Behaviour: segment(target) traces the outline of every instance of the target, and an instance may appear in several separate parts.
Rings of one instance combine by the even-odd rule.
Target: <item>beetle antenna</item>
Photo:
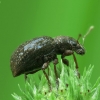
[[[83,37],[82,40],[83,38],[83,45],[85,40],[85,39],[88,34],[90,34],[90,33],[94,28],[94,26],[90,26],[90,27],[87,32]]]
[[[83,35],[79,34],[77,41],[78,42],[80,38],[80,37]]]

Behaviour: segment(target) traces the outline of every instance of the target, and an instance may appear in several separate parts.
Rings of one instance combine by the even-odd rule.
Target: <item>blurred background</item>
[[[86,50],[86,54],[84,56],[76,55],[78,61],[79,67],[79,69],[81,73],[82,74],[84,67],[88,67],[90,64],[95,66],[94,69],[91,79],[91,83],[93,84],[100,75],[100,43],[100,0],[0,0],[0,100],[14,100],[11,94],[15,92],[16,93],[20,95],[21,95],[21,93],[18,87],[19,83],[24,90],[24,85],[25,81],[24,79],[24,75],[14,78],[12,75],[10,68],[10,58],[15,49],[22,43],[35,37],[46,35],[48,36],[55,37],[61,35],[74,37],[76,40],[78,37],[79,32],[83,35],[87,32],[88,28],[92,25],[94,25],[94,30],[88,36],[85,41],[84,46]],[[72,59],[72,55],[71,57],[68,57],[68,59]],[[36,73],[35,76],[39,73]],[[36,78],[33,79],[36,81]]]

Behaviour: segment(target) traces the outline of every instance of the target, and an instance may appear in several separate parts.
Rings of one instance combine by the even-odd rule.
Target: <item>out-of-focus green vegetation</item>
[[[48,88],[48,83],[46,77],[44,75],[40,76],[40,82],[36,84],[35,80],[34,82],[34,77],[28,77],[27,81],[26,81],[24,90],[21,89],[20,84],[19,86],[20,90],[22,93],[22,95],[17,95],[19,94],[13,93],[12,96],[13,96],[15,100],[99,100],[100,96],[100,76],[92,87],[90,80],[92,74],[93,68],[94,67],[90,65],[87,70],[86,68],[84,68],[83,74],[82,76],[81,74],[79,79],[79,74],[76,72],[79,71],[75,68],[75,64],[71,64],[69,67],[65,66],[61,61],[61,64],[59,64],[59,68],[57,65],[57,75],[60,77],[56,80],[55,76],[54,71],[51,67],[50,65],[49,68],[49,77],[51,84],[51,86],[49,87]],[[59,70],[59,74],[58,72]],[[51,87],[51,90],[50,88]]]

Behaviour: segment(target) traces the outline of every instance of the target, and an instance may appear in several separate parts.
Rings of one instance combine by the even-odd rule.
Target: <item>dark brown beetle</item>
[[[77,62],[75,57],[74,52],[75,52],[80,55],[86,54],[85,53],[85,51],[82,45],[79,44],[78,41],[71,37],[65,36],[60,36],[53,38],[52,38],[48,36],[45,36],[41,37],[35,38],[31,40],[24,43],[18,47],[16,51],[15,51],[11,57],[10,62],[11,70],[14,77],[18,76],[22,74],[28,75],[26,74],[32,74],[42,69],[48,80],[50,86],[50,82],[46,73],[44,69],[48,67],[48,65],[52,60],[54,64],[54,68],[58,62],[57,57],[57,55],[61,55],[61,58],[64,64],[69,65],[69,63],[67,59],[64,59],[65,56],[73,55],[76,65],[76,68],[78,68]],[[56,73],[56,69],[55,67],[55,71]],[[57,75],[56,76],[57,78]]]
[[[51,37],[43,36],[45,37],[40,37],[32,39],[33,40],[28,41],[23,44],[21,44],[13,54],[11,57],[10,64],[13,76],[15,77],[20,75],[21,74],[27,74],[25,75],[30,74],[36,72],[42,68],[42,66],[44,67],[49,60],[49,62],[56,57],[53,56],[55,56],[54,47],[52,44],[53,39]]]

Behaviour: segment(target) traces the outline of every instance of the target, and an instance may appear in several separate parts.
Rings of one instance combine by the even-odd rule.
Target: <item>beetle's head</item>
[[[77,54],[84,55],[85,54],[85,50],[83,46],[81,44],[80,45],[78,41],[72,38],[71,40],[70,38],[70,42],[72,50],[76,52]]]
[[[75,45],[72,47],[73,50],[78,54],[83,55],[85,54],[85,50],[84,47],[78,43],[76,44],[76,46]],[[75,47],[74,46],[75,46]]]

